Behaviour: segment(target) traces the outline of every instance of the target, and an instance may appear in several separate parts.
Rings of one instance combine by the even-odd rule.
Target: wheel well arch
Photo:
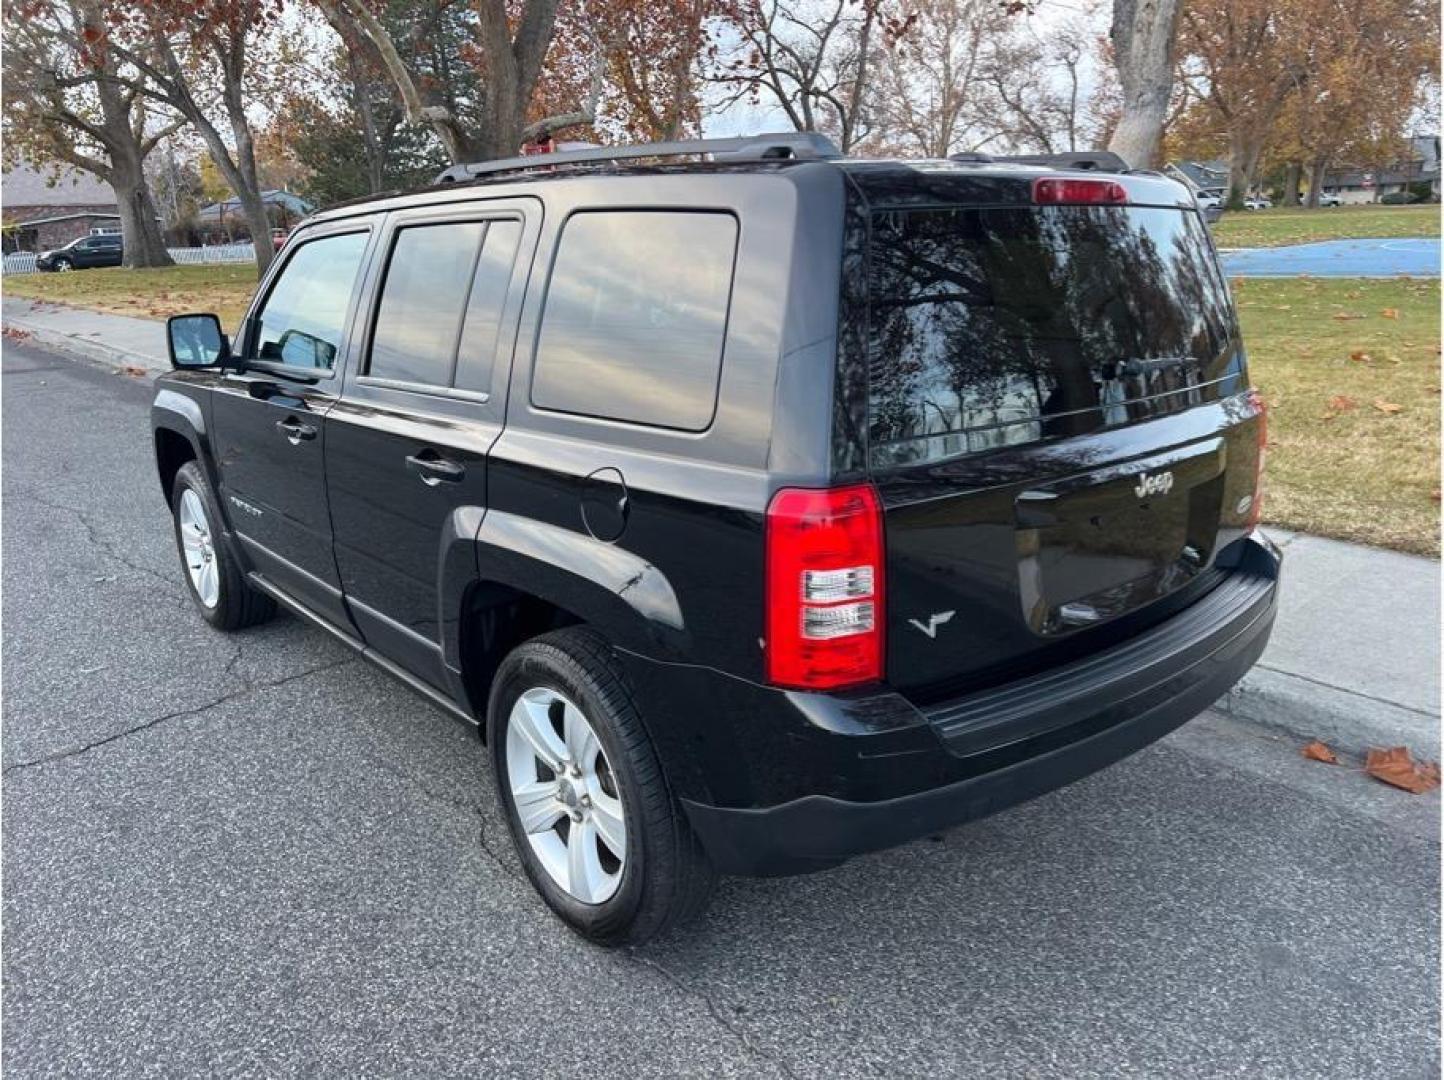
[[[159,427],[154,431],[156,462],[164,496],[169,504],[172,495],[176,476],[181,467],[189,461],[197,460],[197,453],[191,440],[181,433],[169,428]]]
[[[515,587],[492,582],[476,582],[471,585],[463,597],[459,627],[459,656],[465,693],[474,716],[479,717],[481,738],[486,739],[486,711],[492,680],[503,659],[516,647],[533,638],[565,626],[583,625],[586,621],[575,613],[544,598]]]

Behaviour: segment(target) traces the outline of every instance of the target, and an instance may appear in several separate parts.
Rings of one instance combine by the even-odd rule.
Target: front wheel
[[[55,272],[70,272],[73,268],[73,264],[68,260],[64,259],[60,259],[56,261],[54,268]]]
[[[500,803],[526,874],[549,907],[578,933],[603,946],[636,945],[701,912],[710,896],[715,876],[666,781],[609,645],[590,630],[574,626],[523,643],[504,660],[493,683],[488,712],[488,734]]]
[[[251,588],[222,538],[219,529],[221,519],[214,495],[204,473],[195,461],[190,461],[178,470],[172,492],[172,506],[177,546],[189,591],[201,614],[211,625],[223,630],[236,630],[265,621],[274,614],[275,604],[271,598]]]

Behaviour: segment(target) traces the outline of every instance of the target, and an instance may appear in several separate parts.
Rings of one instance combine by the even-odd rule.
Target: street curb
[[[1302,745],[1317,738],[1337,751],[1364,758],[1369,748],[1408,747],[1415,756],[1438,761],[1440,756],[1440,717],[1435,715],[1263,666],[1256,666],[1213,707],[1220,713],[1289,735]]]
[[[168,370],[169,366],[150,356],[128,350],[83,336],[68,334],[35,324],[23,318],[8,317],[4,321],[6,329],[22,332],[29,341],[75,357],[118,369],[127,366],[141,367],[149,374],[161,374]]]

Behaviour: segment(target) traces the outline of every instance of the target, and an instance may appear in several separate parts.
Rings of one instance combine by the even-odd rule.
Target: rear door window
[[[1242,357],[1236,354],[1230,303],[1198,215],[1178,209],[1064,206],[1039,208],[946,208],[876,213],[872,221],[869,274],[870,445],[875,463],[907,463],[1092,431],[1234,393],[1243,388]]]
[[[521,232],[521,222],[507,219],[494,221],[450,222],[405,227],[398,231],[386,271],[373,334],[367,375],[378,380],[486,392],[490,387],[503,307]]]
[[[613,211],[576,213],[565,224],[558,245],[542,317],[531,390],[532,403],[539,408],[689,431],[706,430],[715,410],[737,243],[737,220],[729,214],[695,211]]]

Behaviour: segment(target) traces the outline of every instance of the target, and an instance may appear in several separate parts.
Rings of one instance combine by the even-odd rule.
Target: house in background
[[[89,174],[63,165],[37,169],[23,163],[5,171],[0,179],[0,209],[3,213],[3,228],[0,232],[4,252],[50,250],[86,235],[121,231],[117,201],[112,187]]]
[[[1189,161],[1170,162],[1164,171],[1177,179],[1181,179],[1196,192],[1216,195],[1222,198],[1228,184],[1229,167],[1227,161],[1216,160],[1207,162]]]
[[[1379,170],[1347,167],[1326,172],[1322,189],[1327,193],[1336,194],[1343,204],[1363,204],[1377,202],[1387,195],[1405,192],[1415,185],[1428,184],[1431,198],[1437,201],[1440,196],[1440,138],[1436,135],[1411,137],[1409,158]]]
[[[208,242],[225,242],[251,239],[240,200],[235,197],[200,208],[196,216],[196,227]],[[278,189],[262,191],[261,196],[273,228],[289,229],[313,211],[313,205],[294,193]]]

